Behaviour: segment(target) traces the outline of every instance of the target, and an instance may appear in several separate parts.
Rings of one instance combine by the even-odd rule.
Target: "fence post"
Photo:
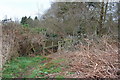
[[[61,41],[58,41],[58,51],[61,51]]]
[[[43,41],[43,55],[45,55],[45,47],[46,41]]]
[[[53,49],[52,47],[52,53],[54,48],[53,46],[53,42],[52,40],[52,45]]]

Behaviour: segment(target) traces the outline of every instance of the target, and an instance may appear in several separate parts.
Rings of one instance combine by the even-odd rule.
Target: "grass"
[[[58,75],[54,78],[64,78],[64,76],[62,75]]]
[[[26,76],[29,78],[39,77],[40,78],[45,76],[49,74],[55,73],[59,73],[61,70],[61,66],[60,65],[53,62],[49,62],[36,66],[34,70],[32,72],[31,70],[31,75]]]
[[[53,73],[57,73],[61,71],[61,68],[59,64],[56,64],[61,61],[63,60],[53,61],[51,59],[51,62],[49,58],[42,56],[37,56],[35,57],[19,57],[12,60],[8,62],[4,65],[2,73],[3,73],[2,76],[4,78],[22,78],[20,77],[25,78],[35,78],[44,77],[48,74]]]

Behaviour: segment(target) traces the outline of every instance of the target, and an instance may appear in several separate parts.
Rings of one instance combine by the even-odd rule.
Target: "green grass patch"
[[[3,73],[2,77],[5,78],[10,78],[23,77],[21,75],[26,72],[26,69],[27,71],[29,67],[34,67],[39,64],[40,64],[40,62],[47,59],[46,57],[39,56],[37,57],[19,57],[10,61],[4,65],[3,69]]]
[[[64,78],[64,76],[62,75],[58,75],[54,78]],[[56,80],[60,80],[62,79],[58,79]]]
[[[57,59],[59,60],[54,60],[51,62],[58,63],[65,61],[65,59]]]
[[[75,74],[75,72],[68,72],[67,74],[69,75],[70,74]]]
[[[47,30],[46,28],[36,27],[34,28],[29,28],[32,33],[40,33],[45,34]]]
[[[59,73],[61,70],[61,66],[58,64],[51,62],[47,62],[47,63],[36,66],[36,67],[31,73],[31,75],[26,76],[30,78],[39,77],[43,77],[48,74],[55,73]],[[46,77],[45,76],[45,78],[46,78]]]
[[[3,73],[2,77],[5,78],[19,78],[17,77],[22,78],[20,77],[29,78],[38,78],[46,76],[47,74],[58,73],[61,71],[61,65],[58,64],[62,61],[64,60],[54,60],[56,61],[49,59],[51,58],[47,58],[42,56],[37,56],[35,57],[20,57],[13,59],[5,64],[3,68],[2,74]]]

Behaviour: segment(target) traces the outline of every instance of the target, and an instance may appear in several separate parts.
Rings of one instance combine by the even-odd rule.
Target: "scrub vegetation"
[[[120,43],[119,44],[118,37],[118,21],[119,19],[117,15],[119,5],[116,3],[100,2],[102,3],[90,2],[85,3],[79,2],[55,2],[51,4],[51,8],[49,9],[40,17],[36,16],[33,20],[31,17],[23,16],[20,21],[20,22],[9,21],[9,19],[6,19],[1,22],[2,24],[2,29],[3,33],[2,40],[3,38],[2,45],[2,63],[3,67],[1,71],[3,79],[8,78],[57,78],[94,78],[118,78],[120,75],[120,71],[118,65],[119,65],[118,60],[118,47]]]

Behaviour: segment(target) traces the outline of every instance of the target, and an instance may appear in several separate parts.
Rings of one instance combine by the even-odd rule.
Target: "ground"
[[[107,53],[97,54],[89,52],[83,51],[85,52],[77,51],[64,51],[59,53],[59,52],[45,56],[26,57],[19,57],[14,59],[7,63],[6,64],[4,67],[3,76],[5,78],[87,78],[91,77],[94,78],[98,77],[103,78],[115,78],[117,77],[116,73],[118,68],[117,67],[118,61],[117,56],[117,52],[112,53]]]

